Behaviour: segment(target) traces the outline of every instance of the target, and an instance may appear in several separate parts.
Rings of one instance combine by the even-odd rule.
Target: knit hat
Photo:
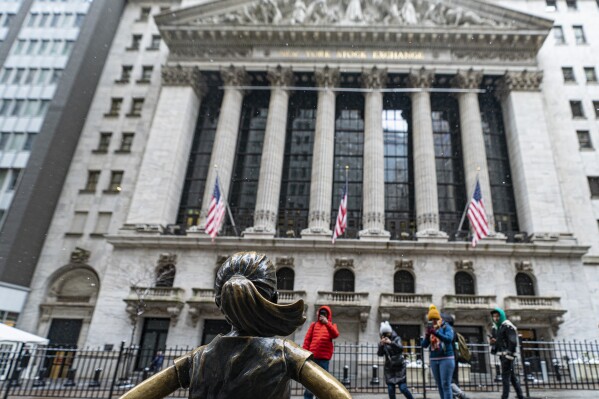
[[[434,304],[429,305],[428,320],[437,319],[437,320],[441,319],[440,312],[439,312]]]
[[[381,335],[387,333],[392,333],[392,328],[387,320],[383,322],[381,322],[380,327],[380,333]]]

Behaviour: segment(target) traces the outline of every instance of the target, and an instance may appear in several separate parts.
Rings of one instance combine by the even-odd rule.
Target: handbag
[[[385,347],[385,352],[389,361],[391,368],[395,369],[399,369],[403,367],[404,365],[404,358],[402,353],[396,353],[392,355],[391,355],[387,349],[387,347]]]

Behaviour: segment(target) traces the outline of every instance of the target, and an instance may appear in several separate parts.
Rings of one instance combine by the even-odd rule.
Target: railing
[[[159,301],[182,301],[183,299],[184,289],[180,288],[168,287],[144,287],[132,286],[127,300],[138,300],[142,298],[146,301],[158,300]]]
[[[305,299],[306,295],[306,291],[295,291],[279,290],[278,303],[282,304],[295,302],[300,299]]]
[[[317,303],[327,303],[332,305],[339,304],[349,304],[353,305],[358,304],[368,304],[368,293],[342,292],[334,292],[318,291],[318,296]]]
[[[192,288],[192,299],[191,297],[189,301],[208,302],[214,302],[215,298],[215,293],[214,289]]]
[[[380,294],[380,306],[391,307],[391,306],[408,307],[428,307],[432,301],[432,294],[405,294],[396,293],[392,294]]]
[[[458,307],[466,309],[489,309],[492,304],[496,303],[496,296],[467,295],[444,295],[443,298],[443,308],[453,308]]]
[[[0,374],[1,394],[8,396],[83,398],[111,398],[120,396],[131,388],[160,370],[171,365],[173,360],[190,352],[193,348],[162,349],[163,361],[157,360],[157,351],[132,347],[85,349],[67,349],[59,347],[30,347],[18,349],[8,345],[0,345]],[[588,390],[599,390],[599,342],[537,342],[523,341],[516,363],[516,369],[524,392],[536,389]],[[354,344],[336,343],[333,357],[330,363],[329,372],[347,386],[351,393],[386,393],[383,371],[384,358],[377,356],[377,343]],[[469,344],[473,359],[471,364],[462,364],[459,369],[460,385],[466,391],[500,392],[501,384],[497,357],[490,355],[489,345]],[[408,384],[412,393],[421,394],[425,391],[435,390],[435,382],[430,373],[428,351],[418,346],[404,347],[407,364]],[[301,395],[303,388],[296,382],[292,382],[292,394]],[[171,397],[188,397],[188,391],[181,389],[173,393]]]
[[[504,298],[504,304],[506,310],[518,310],[529,309],[542,310],[546,309],[553,310],[562,310],[560,301],[560,297],[549,297],[527,296],[510,296]]]

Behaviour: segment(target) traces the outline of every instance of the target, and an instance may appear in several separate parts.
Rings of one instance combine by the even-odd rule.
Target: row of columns
[[[259,181],[253,225],[244,232],[244,236],[273,237],[276,233],[279,198],[281,185],[290,87],[293,82],[293,70],[279,66],[266,72],[271,86],[271,93],[261,161]],[[407,82],[411,88],[418,89],[411,93],[413,119],[412,124],[417,236],[419,240],[446,239],[447,235],[439,230],[439,219],[435,154],[429,90],[434,82],[434,72],[423,68],[409,73]],[[334,89],[339,83],[340,69],[325,67],[315,70],[315,80],[319,88],[313,155],[309,218],[309,227],[301,233],[304,238],[328,238],[331,234],[330,226],[332,201],[336,96]],[[382,125],[383,93],[388,72],[375,67],[363,73],[363,86],[365,90],[364,166],[363,191],[363,229],[359,234],[362,239],[388,240],[390,235],[384,228],[385,187],[384,180],[384,137]],[[219,168],[209,168],[200,216],[200,230],[204,226],[217,174],[224,194],[229,193],[245,87],[249,86],[249,77],[244,69],[231,66],[220,71],[225,87],[210,164]],[[472,196],[476,179],[479,179],[492,235],[495,234],[492,202],[477,90],[481,84],[482,73],[474,70],[458,71],[451,83],[456,88],[461,122],[462,146],[468,198]],[[168,84],[164,77],[178,70],[181,76],[186,68],[172,67],[163,72],[163,84]],[[128,223],[139,223],[141,218],[132,207]],[[190,143],[194,130],[186,129],[189,140],[175,140],[175,143]],[[197,95],[196,107],[205,91],[196,88],[192,91]],[[148,156],[148,164],[154,161],[147,153],[142,164],[141,177]],[[182,187],[173,194],[180,197]],[[176,211],[166,223],[173,222]],[[149,140],[152,143],[153,126]],[[148,221],[147,209],[144,222]],[[162,97],[167,87],[163,87]],[[181,153],[181,149],[171,151]]]

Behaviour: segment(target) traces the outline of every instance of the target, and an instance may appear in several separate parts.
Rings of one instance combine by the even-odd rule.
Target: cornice
[[[588,246],[554,243],[530,244],[519,244],[491,242],[487,243],[481,242],[474,250],[468,242],[433,242],[399,241],[378,242],[354,240],[341,240],[336,242],[334,246],[327,241],[300,239],[267,239],[228,237],[220,237],[213,242],[208,236],[153,236],[129,234],[106,236],[107,241],[117,249],[145,248],[155,250],[168,250],[173,251],[177,249],[196,250],[207,250],[228,253],[241,250],[250,250],[258,248],[263,251],[309,251],[327,253],[344,256],[350,253],[384,253],[390,256],[397,256],[426,255],[471,257],[476,256],[529,257],[536,258],[550,257],[557,258],[582,259],[590,247]]]

